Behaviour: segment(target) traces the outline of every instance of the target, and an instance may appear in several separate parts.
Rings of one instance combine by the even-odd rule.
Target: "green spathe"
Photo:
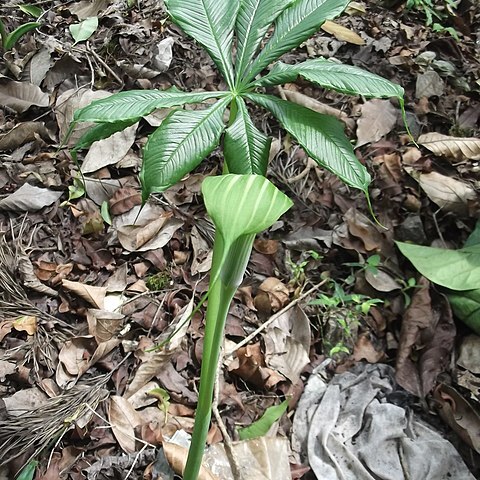
[[[256,234],[271,226],[279,217],[291,207],[292,201],[263,176],[230,174],[221,176],[206,178],[201,186],[206,208],[216,227],[208,302],[205,323],[205,329],[199,395],[191,446],[184,475],[184,480],[196,480],[200,467],[211,416],[211,405],[218,361],[226,319],[231,301],[243,278]]]

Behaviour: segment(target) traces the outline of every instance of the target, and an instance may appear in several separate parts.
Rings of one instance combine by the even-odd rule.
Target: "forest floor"
[[[141,199],[138,177],[142,145],[168,112],[160,111],[73,158],[61,144],[76,109],[110,92],[175,86],[186,91],[221,90],[224,85],[208,55],[169,20],[158,0],[139,0],[129,7],[125,1],[105,0],[66,2],[54,0],[34,3],[41,10],[40,27],[24,35],[0,60],[0,465],[0,479],[10,479],[27,463],[31,468],[22,479],[147,479],[174,478],[161,454],[177,469],[186,452],[167,443],[172,437],[181,445],[192,431],[197,398],[204,326],[202,308],[166,350],[151,350],[207,291],[213,233],[200,196],[201,180],[219,170],[223,154],[217,149],[198,169],[162,195],[153,197],[137,220]],[[305,386],[315,377],[326,392],[332,377],[342,386],[347,373],[351,385],[364,376],[390,382],[381,399],[450,440],[476,478],[480,478],[479,337],[453,315],[445,291],[422,277],[396,247],[398,241],[459,250],[475,229],[479,212],[480,108],[480,4],[464,0],[441,21],[444,28],[434,32],[422,11],[406,9],[405,2],[352,2],[347,12],[282,60],[288,64],[322,56],[366,69],[404,86],[408,124],[417,144],[407,135],[397,101],[351,97],[318,88],[302,80],[275,89],[271,93],[342,120],[357,156],[372,174],[371,197],[376,223],[363,196],[317,166],[269,114],[255,108],[255,124],[273,138],[268,177],[295,202],[291,211],[256,240],[247,275],[228,313],[224,359],[219,375],[216,410],[208,438],[209,446],[238,440],[238,428],[250,425],[270,407],[289,399],[287,410],[248,458],[263,454],[262,471],[266,479],[315,478],[321,456],[310,443],[315,425],[298,421],[307,416]],[[32,19],[19,1],[5,0],[0,7],[0,18],[9,32]],[[95,16],[99,25],[88,40],[75,43],[68,27]],[[274,469],[282,448],[289,453],[286,473]],[[360,415],[361,429],[368,429],[368,419]],[[333,414],[324,403],[324,417]],[[380,439],[369,431],[372,444]]]

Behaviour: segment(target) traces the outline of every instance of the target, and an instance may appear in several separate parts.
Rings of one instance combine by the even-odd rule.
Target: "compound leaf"
[[[144,150],[142,169],[140,175],[143,200],[145,201],[151,193],[164,191],[178,181],[197,166],[218,144],[224,128],[223,114],[231,98],[227,98],[204,110],[198,111],[176,111],[164,120],[160,126],[149,138]]]
[[[246,67],[250,63],[269,27],[283,10],[294,1],[292,0],[244,0],[240,5],[235,28],[237,37],[237,49],[235,65],[237,80],[240,80],[245,72]]]
[[[280,62],[276,64],[268,75],[255,82],[255,86],[270,86],[293,82],[300,76],[311,82],[328,89],[351,95],[362,95],[366,97],[375,97],[380,98],[395,97],[403,102],[404,91],[402,87],[379,76],[354,66],[339,63],[322,58],[313,59],[294,65],[288,65]]]
[[[324,115],[296,104],[267,95],[259,94],[248,94],[246,97],[272,112],[286,130],[295,137],[306,151],[318,164],[336,175],[349,186],[362,190],[366,193],[370,182],[370,176],[366,169],[355,156],[352,146],[344,133],[342,124],[336,119],[328,115]]]
[[[266,176],[271,140],[255,127],[252,120],[249,115],[244,101],[239,97],[237,97],[238,112],[234,123],[226,130],[224,142],[224,149],[225,159],[230,173],[243,174],[254,174]]]
[[[192,103],[198,103],[213,98],[219,98],[229,94],[226,92],[203,92],[197,93],[183,92],[177,89],[171,89],[167,91],[151,90],[134,90],[117,93],[109,97],[94,101],[88,106],[76,111],[74,117],[75,122],[115,123],[121,121],[132,121],[149,114],[155,110],[161,108],[167,108]]]
[[[282,14],[278,17],[275,23],[275,30],[271,38],[264,48],[257,57],[247,72],[244,79],[246,83],[250,81],[267,66],[283,54],[298,46],[316,32],[326,20],[331,19],[339,15],[347,6],[350,0],[296,0],[291,6],[284,10]]]
[[[207,51],[223,75],[229,85],[233,86],[233,66],[231,57],[234,25],[239,6],[239,0],[165,0],[166,7],[173,20],[189,35],[201,44]]]

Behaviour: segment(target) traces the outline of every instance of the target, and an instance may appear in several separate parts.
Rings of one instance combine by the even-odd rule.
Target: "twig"
[[[329,279],[325,279],[321,281],[321,282],[302,294],[287,305],[282,309],[273,315],[265,322],[261,325],[253,332],[235,346],[232,350],[225,354],[225,358],[231,357],[237,350],[247,344],[261,332],[265,329],[270,325],[282,315],[295,306],[307,297],[313,293],[326,283],[327,283]]]
[[[93,55],[96,60],[106,69],[119,84],[121,86],[125,85],[124,84],[124,83],[120,78],[96,52],[90,46],[88,41],[86,45],[86,50]]]
[[[215,417],[224,440],[225,451],[230,464],[234,480],[242,480],[242,475],[240,466],[234,450],[231,438],[221,417],[218,409],[219,395],[219,385],[220,373],[222,372],[223,358],[223,348],[220,353],[218,362],[215,382],[214,387],[214,396],[212,406],[212,411]]]

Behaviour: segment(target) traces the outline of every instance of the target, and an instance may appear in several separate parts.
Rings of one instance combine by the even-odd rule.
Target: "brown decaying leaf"
[[[433,171],[429,173],[422,173],[410,167],[404,168],[420,185],[432,202],[433,202],[446,211],[456,212],[454,213],[464,214],[468,213],[468,206],[469,202],[475,200],[477,196],[475,189],[466,183]]]
[[[188,449],[179,445],[167,442],[164,442],[163,445],[165,456],[173,469],[177,475],[182,475],[185,468],[187,458],[188,454]],[[201,465],[200,471],[198,476],[198,480],[221,480],[210,472],[211,471]]]
[[[142,424],[142,418],[126,398],[118,396],[111,396],[109,400],[109,406],[108,417],[114,435],[123,450],[127,453],[132,453],[137,451],[137,442],[135,436],[135,428]]]
[[[355,121],[344,112],[340,110],[336,109],[329,105],[325,104],[302,93],[294,90],[288,89],[286,85],[281,91],[285,98],[290,101],[315,111],[322,114],[331,115],[340,120],[352,131],[355,127]]]
[[[470,404],[457,390],[452,387],[445,384],[440,384],[435,390],[433,396],[437,403],[438,407],[438,413],[442,418],[460,437],[463,441],[478,453],[480,453],[480,417],[477,412],[475,407]]]
[[[116,133],[105,139],[100,140],[92,144],[82,163],[81,168],[81,173],[89,173],[97,171],[107,166],[116,164],[126,156],[135,139],[138,123],[137,123],[117,133]]]
[[[443,80],[437,72],[433,70],[429,70],[424,73],[418,75],[416,83],[416,92],[415,94],[416,98],[420,98],[424,97],[429,98],[433,96],[439,96],[443,95],[445,88],[445,84]]]
[[[71,13],[77,16],[80,21],[84,20],[90,17],[98,16],[99,12],[106,9],[112,2],[114,0],[94,0],[93,2],[89,0],[83,0],[73,4],[68,7]]]
[[[21,316],[16,319],[12,320],[7,320],[0,323],[0,343],[4,338],[8,334],[14,329],[18,331],[25,331],[28,335],[32,335],[36,333],[37,329],[37,318],[33,316],[24,315],[26,316]]]
[[[361,110],[361,115],[357,122],[358,127],[356,132],[357,138],[356,148],[379,140],[390,132],[396,124],[398,115],[398,111],[389,100],[373,99],[363,104]]]
[[[156,206],[147,205],[140,213],[140,206],[135,207],[128,212],[122,215],[116,216],[113,221],[113,225],[117,230],[118,238],[123,248],[129,251],[145,251],[162,248],[169,242],[175,232],[182,226],[184,222],[172,216],[171,212],[166,212]]]
[[[5,82],[1,81],[0,84],[0,105],[8,107],[14,110],[18,113],[22,113],[29,109],[32,106],[48,107],[49,103],[49,98],[48,94],[43,92],[38,86],[25,82],[9,81]]]
[[[111,198],[108,203],[109,203],[110,213],[113,215],[119,215],[125,213],[129,211],[136,206],[141,205],[142,201],[141,197],[141,193],[135,189],[130,187],[124,187],[126,188],[121,188],[116,191]]]
[[[260,388],[265,388],[270,389],[280,382],[286,379],[275,371],[267,367],[265,361],[260,343],[257,343],[252,345],[248,345],[239,349],[236,354],[236,358],[229,365],[228,370],[237,375],[246,381]]]
[[[404,388],[410,392],[422,398],[426,396],[434,386],[437,376],[448,366],[450,357],[454,344],[456,330],[450,307],[444,296],[437,293],[430,289],[430,283],[423,276],[419,282],[419,289],[414,293],[411,304],[405,313],[403,319],[396,362],[396,380]]]
[[[269,367],[278,371],[287,377],[292,383],[296,383],[300,379],[300,374],[304,368],[310,361],[309,356],[311,336],[310,326],[310,322],[304,311],[298,305],[286,312],[275,320],[268,328],[263,336],[265,344],[265,359],[266,363]]]
[[[269,277],[261,283],[258,289],[260,294],[261,293],[267,294],[272,311],[275,312],[279,310],[287,304],[289,300],[290,292],[288,288],[282,281],[275,277]]]
[[[351,30],[330,20],[326,20],[323,24],[321,28],[322,30],[335,36],[336,40],[344,41],[356,45],[365,45],[365,40],[361,38],[358,34]]]
[[[87,318],[89,329],[89,334],[95,337],[98,344],[105,342],[111,339],[121,330],[123,325],[124,315],[108,311],[95,309],[87,309]]]
[[[455,161],[472,160],[480,160],[480,138],[465,138],[449,136],[434,132],[425,134],[421,135],[418,139],[418,143],[428,149],[436,155],[446,157]]]
[[[101,310],[104,308],[104,302],[107,291],[107,287],[101,287],[93,286],[79,282],[74,282],[67,279],[62,280],[62,285],[65,289],[70,291],[77,295],[89,303],[94,307]]]
[[[60,198],[63,192],[57,192],[49,189],[41,188],[26,183],[17,190],[15,192],[0,200],[0,210],[20,212],[30,212],[39,210],[50,205]]]
[[[193,309],[194,296],[182,312],[172,322],[167,330],[160,336],[159,343],[165,340],[174,332],[177,327],[181,327],[179,329],[166,345],[156,350],[142,352],[142,362],[137,370],[133,379],[126,389],[125,397],[129,398],[157,375],[166,364],[170,362],[172,355],[179,349],[190,324],[190,316]]]
[[[47,140],[49,136],[47,131],[43,122],[37,122],[31,121],[29,122],[23,122],[18,124],[5,134],[0,135],[0,151],[13,150],[24,144],[35,140],[37,136]]]

